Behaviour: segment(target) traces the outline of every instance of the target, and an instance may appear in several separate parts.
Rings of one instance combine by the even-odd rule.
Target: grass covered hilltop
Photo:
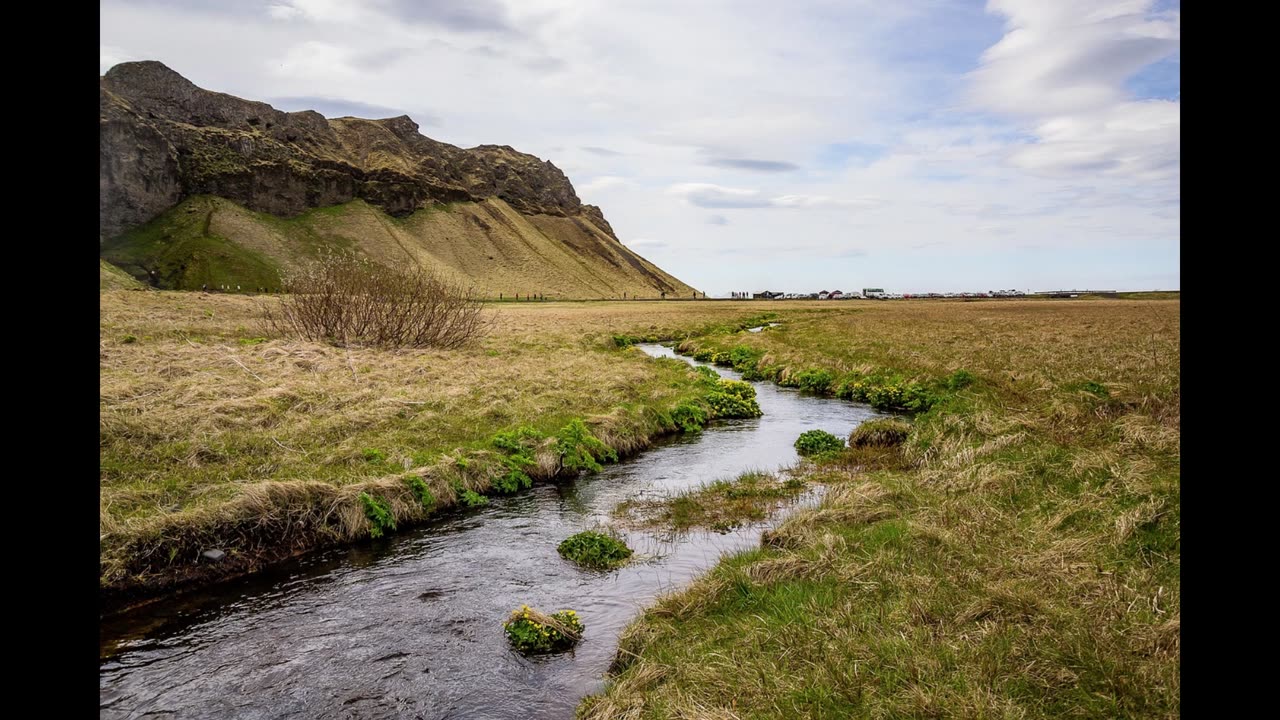
[[[927,412],[917,416],[905,443],[889,450],[870,442],[804,467],[800,479],[829,483],[822,506],[793,515],[755,550],[726,559],[693,586],[662,598],[624,633],[607,690],[580,705],[582,718],[862,718],[919,717],[1059,718],[1178,717],[1180,713],[1179,302],[1170,300],[955,302],[905,302],[844,306],[837,312],[783,317],[783,326],[769,332],[689,340],[684,350],[714,356],[746,345],[754,373],[796,383],[796,377],[822,378],[817,391],[846,394],[853,383],[884,385],[914,379],[962,378]]]

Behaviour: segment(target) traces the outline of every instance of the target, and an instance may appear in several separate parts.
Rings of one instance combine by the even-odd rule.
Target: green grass
[[[146,288],[143,284],[123,270],[109,263],[105,260],[100,259],[100,291],[113,290],[140,290]]]
[[[632,555],[632,551],[621,538],[614,535],[595,531],[583,531],[570,536],[560,543],[557,549],[561,556],[584,567],[600,570],[608,570],[626,563]]]
[[[804,457],[815,457],[839,451],[845,448],[845,441],[823,430],[815,429],[806,431],[800,434],[794,444],[798,454]]]
[[[164,289],[198,290],[207,285],[210,289],[239,285],[246,293],[259,287],[279,288],[279,266],[255,251],[209,230],[209,216],[214,210],[207,198],[195,197],[187,200],[151,221],[103,244],[100,251],[102,258],[113,263],[140,281]]]

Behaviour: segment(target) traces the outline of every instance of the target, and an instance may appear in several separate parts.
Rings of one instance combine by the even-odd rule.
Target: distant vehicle
[[[843,292],[839,290],[835,290],[830,292],[829,299],[841,299],[843,296]]]
[[[887,296],[883,288],[864,288],[862,291],[862,297],[870,299],[885,299]]]
[[[826,300],[830,298],[830,292],[823,290],[818,293],[817,299],[822,300]]]

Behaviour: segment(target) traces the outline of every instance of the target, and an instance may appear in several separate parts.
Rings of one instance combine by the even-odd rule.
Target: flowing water
[[[715,564],[722,554],[757,546],[763,523],[724,533],[697,532],[673,537],[637,531],[623,533],[641,559],[611,573],[585,571],[559,557],[555,547],[567,536],[605,521],[616,504],[631,497],[664,495],[753,469],[773,470],[798,460],[792,444],[801,431],[817,428],[842,436],[878,413],[866,406],[812,396],[768,383],[754,383],[764,418],[719,422],[696,435],[675,437],[595,475],[557,484],[545,484],[511,497],[494,497],[485,508],[455,513],[381,541],[313,553],[258,574],[101,620],[100,718],[571,718],[579,698],[599,690],[622,628],[659,594],[683,585]],[[522,603],[545,610],[575,609],[587,628],[583,641],[571,653],[528,659],[510,650],[500,625]],[[678,357],[661,345],[638,345],[651,356]],[[715,368],[724,377],[739,378],[736,372]]]

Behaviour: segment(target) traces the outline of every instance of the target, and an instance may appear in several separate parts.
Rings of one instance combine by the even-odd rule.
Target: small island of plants
[[[624,564],[632,556],[632,551],[621,539],[609,534],[595,531],[583,531],[569,537],[560,543],[557,549],[561,556],[584,567],[601,570],[611,569]]]
[[[520,609],[514,610],[503,626],[509,641],[516,650],[525,654],[533,654],[557,652],[572,648],[581,640],[585,627],[577,617],[576,611],[570,609],[557,612],[549,615],[523,604]]]

